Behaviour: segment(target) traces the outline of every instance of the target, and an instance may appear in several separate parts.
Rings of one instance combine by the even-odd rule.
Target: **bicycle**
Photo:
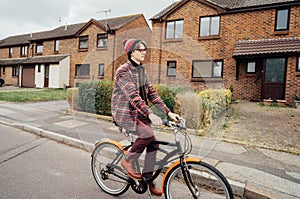
[[[127,153],[134,141],[134,137],[130,132],[126,132],[130,139],[130,144],[124,146],[120,143],[112,140],[107,140],[96,143],[91,155],[91,167],[94,179],[100,188],[105,192],[111,195],[117,196],[126,192],[131,187],[136,193],[141,194],[145,193],[148,189],[147,182],[152,182],[164,171],[166,166],[171,163],[163,174],[162,189],[166,199],[175,198],[220,198],[233,199],[233,193],[230,185],[222,173],[212,166],[198,158],[186,156],[192,151],[192,144],[191,139],[187,133],[186,123],[184,119],[180,117],[180,123],[176,123],[171,121],[166,121],[165,125],[173,131],[175,142],[155,141],[159,146],[158,151],[165,155],[161,160],[156,160],[156,166],[158,166],[152,177],[148,179],[134,180],[128,176],[126,172],[123,168],[120,163],[122,159]],[[141,170],[139,161],[138,160],[133,163],[136,170],[140,172]],[[170,151],[160,148],[165,145],[175,148]],[[179,138],[183,138],[184,142],[182,144]]]

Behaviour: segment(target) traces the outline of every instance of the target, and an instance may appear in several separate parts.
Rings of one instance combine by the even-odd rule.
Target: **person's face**
[[[144,61],[146,54],[146,50],[147,50],[145,46],[141,44],[139,48],[132,51],[132,59],[133,59],[140,62]]]

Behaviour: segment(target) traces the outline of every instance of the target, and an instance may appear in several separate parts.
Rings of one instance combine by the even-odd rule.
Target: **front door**
[[[283,99],[285,98],[285,85],[286,65],[286,59],[284,58],[269,58],[265,60],[264,69],[263,79],[262,84],[262,99],[269,99],[271,98],[272,100]]]
[[[44,87],[48,87],[49,85],[49,64],[46,64],[45,67],[44,82]]]
[[[35,67],[33,66],[31,67],[23,67],[22,72],[22,87],[29,87],[34,88],[35,86]]]

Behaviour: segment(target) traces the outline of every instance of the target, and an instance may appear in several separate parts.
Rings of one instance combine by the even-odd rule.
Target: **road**
[[[4,199],[19,198],[78,198],[97,198],[106,199],[115,198],[102,192],[95,183],[90,170],[90,153],[85,151],[52,141],[48,139],[39,137],[24,131],[0,124],[0,194],[0,198]],[[135,194],[130,190],[119,198],[139,198],[142,196]],[[145,193],[144,197],[148,198]]]

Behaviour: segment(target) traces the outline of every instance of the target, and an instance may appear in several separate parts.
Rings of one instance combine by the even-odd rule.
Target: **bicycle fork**
[[[181,157],[180,160],[180,165],[184,179],[188,188],[195,199],[198,198],[198,197],[200,194],[198,187],[194,182],[188,167],[188,165],[187,165],[185,160],[184,157]]]

